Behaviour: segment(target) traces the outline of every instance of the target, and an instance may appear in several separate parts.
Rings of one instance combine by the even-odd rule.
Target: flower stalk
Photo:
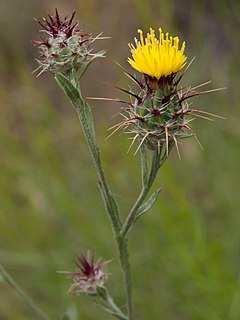
[[[80,90],[73,85],[63,74],[59,74],[55,76],[55,78],[58,84],[68,97],[76,110],[90,150],[98,175],[100,188],[107,212],[111,223],[114,235],[118,247],[121,264],[123,271],[124,281],[126,290],[128,310],[129,320],[133,319],[132,315],[133,311],[132,302],[132,298],[130,265],[128,256],[127,241],[122,237],[120,235],[122,228],[122,223],[120,219],[117,203],[111,193],[102,167],[99,150],[97,145],[96,140],[91,111],[89,105],[82,99]]]
[[[113,299],[108,290],[104,287],[99,287],[97,288],[98,296],[104,301],[105,305],[106,306],[101,306],[104,310],[111,314],[118,319],[123,320],[129,320],[130,318],[123,313],[116,304]]]
[[[99,149],[97,145],[95,133],[92,116],[91,110],[89,106],[83,99],[81,95],[80,89],[73,85],[71,81],[67,77],[62,74],[56,74],[55,78],[57,82],[60,87],[68,97],[77,112],[83,131],[89,147],[90,152],[92,156],[97,172],[99,180],[99,184],[100,188],[108,215],[110,220],[113,227],[115,237],[118,238],[118,233],[121,228],[121,221],[119,215],[118,208],[115,200],[109,188],[102,166],[101,162]]]
[[[148,177],[147,161],[145,151],[145,146],[141,146],[140,150],[141,152],[141,156],[142,178],[142,188],[140,193],[136,201],[130,211],[123,225],[121,232],[121,238],[125,238],[128,233],[136,220],[142,214],[140,209],[150,190],[156,178],[158,172],[161,167],[164,163],[168,156],[166,151],[162,158],[158,151],[154,151],[152,155],[152,160],[150,172]],[[172,143],[169,147],[169,151],[172,149],[173,145]],[[157,197],[159,190],[156,195]],[[154,201],[157,199],[155,197]],[[151,207],[153,204],[151,202]],[[149,199],[152,200],[152,198]]]

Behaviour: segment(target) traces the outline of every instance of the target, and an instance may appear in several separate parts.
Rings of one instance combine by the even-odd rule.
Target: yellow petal
[[[160,27],[159,30],[159,39],[156,38],[154,29],[150,28],[150,32],[148,33],[146,38],[144,39],[142,30],[138,30],[140,37],[140,41],[135,38],[136,48],[133,44],[129,44],[130,50],[132,55],[132,59],[128,57],[128,62],[133,68],[142,73],[158,79],[162,77],[166,77],[171,74],[176,73],[184,67],[186,63],[187,58],[184,54],[185,46],[185,41],[182,45],[180,50],[179,47],[179,38],[174,36],[174,38],[167,33],[165,36]]]

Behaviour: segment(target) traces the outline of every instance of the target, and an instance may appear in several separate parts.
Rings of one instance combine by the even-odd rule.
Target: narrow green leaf
[[[107,301],[107,297],[108,295],[107,291],[105,287],[98,286],[96,287],[97,295],[99,296],[106,301]]]
[[[84,111],[86,119],[92,133],[92,135],[95,141],[96,141],[95,133],[94,124],[92,113],[90,106],[85,101],[84,106]]]
[[[111,193],[107,184],[105,176],[102,167],[100,157],[100,152],[96,142],[96,139],[92,114],[90,106],[85,102],[81,96],[80,92],[66,76],[62,74],[56,74],[55,78],[57,82],[60,87],[69,98],[72,104],[77,112],[87,141],[99,175],[101,188],[106,207],[115,230],[121,227],[121,223],[116,202]]]
[[[135,221],[137,219],[145,213],[152,207],[156,200],[158,196],[158,195],[162,189],[160,188],[156,190],[146,202],[142,204],[142,205],[138,210],[135,217]]]
[[[103,310],[107,313],[111,314],[113,316],[118,319],[123,320],[129,320],[128,317],[122,314],[112,310],[112,309],[105,306],[101,304],[97,303],[95,303],[96,305],[97,306]]]
[[[98,183],[102,196],[104,202],[105,208],[108,212],[112,212],[113,214],[111,221],[112,225],[119,225],[120,223],[120,221],[118,217],[119,208],[117,203],[115,199],[110,190],[108,190],[108,194],[106,194],[106,189],[99,180],[99,183]]]
[[[96,140],[93,119],[90,106],[83,100],[81,96],[79,91],[66,76],[60,73],[55,76],[56,81],[63,90],[70,100],[72,104],[75,108],[77,112],[82,125],[83,130],[86,137],[89,142],[91,148],[94,153],[94,155],[98,160],[99,158],[99,153],[98,149],[96,145]]]
[[[79,92],[80,88],[80,84],[78,76],[76,69],[73,68],[71,72],[71,77],[74,82],[74,83],[75,88],[77,88]],[[81,94],[80,95],[81,97]]]
[[[117,318],[123,320],[128,320],[128,317],[123,314],[123,313],[118,307],[115,303],[113,299],[110,295],[108,291],[105,287],[97,287],[97,292],[98,296],[104,300],[106,306],[99,304],[97,305],[100,307]]]
[[[57,82],[62,89],[69,98],[76,110],[80,112],[81,118],[81,120],[85,121],[86,123],[93,133],[93,120],[90,106],[85,102],[81,96],[79,91],[66,76],[60,73],[55,76]]]
[[[82,98],[80,96],[79,92],[76,88],[67,77],[60,73],[58,74],[56,74],[55,77],[56,80],[59,85],[63,90],[69,98],[76,109],[80,107],[84,102]]]

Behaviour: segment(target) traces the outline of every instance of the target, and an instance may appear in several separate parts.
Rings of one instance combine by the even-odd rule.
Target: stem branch
[[[55,77],[58,84],[68,97],[77,112],[83,131],[89,147],[90,152],[92,156],[97,172],[99,180],[99,184],[105,205],[107,213],[111,222],[111,223],[115,238],[117,238],[122,225],[119,214],[117,205],[108,185],[102,166],[101,162],[99,149],[96,140],[94,125],[90,106],[85,102],[81,95],[81,92],[79,87],[74,80],[74,84],[67,78],[63,74],[59,74]]]
[[[133,313],[132,290],[131,268],[130,266],[128,250],[127,241],[127,235],[133,224],[138,210],[143,203],[151,187],[154,182],[157,175],[158,171],[169,155],[165,152],[163,156],[158,151],[154,151],[152,156],[151,169],[148,176],[148,170],[146,152],[144,145],[141,148],[141,156],[142,178],[142,189],[136,201],[132,207],[123,225],[122,229],[120,233],[120,245],[119,249],[121,262],[124,276],[124,279],[127,297],[128,309],[129,320],[133,320]]]
[[[121,237],[125,238],[125,237],[131,228],[135,219],[136,214],[138,210],[143,203],[155,179],[159,169],[165,160],[165,156],[162,160],[158,151],[154,151],[152,158],[151,170],[148,179],[144,178],[145,174],[145,170],[142,170],[143,179],[143,184],[142,189],[136,201],[132,207],[121,230]],[[146,158],[141,157],[142,163],[142,168],[146,167]]]

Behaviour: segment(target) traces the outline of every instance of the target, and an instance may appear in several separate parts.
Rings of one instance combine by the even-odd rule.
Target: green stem
[[[89,146],[90,152],[92,156],[97,172],[99,180],[99,184],[102,194],[106,208],[108,214],[114,231],[115,237],[118,236],[119,231],[121,227],[121,222],[119,216],[118,209],[109,187],[102,167],[99,149],[96,142],[93,138],[89,133],[89,129],[86,125],[87,120],[84,111],[81,106],[86,103],[82,100],[80,100],[77,106],[76,110],[85,135],[87,141]],[[87,106],[89,108],[88,112],[91,109]]]
[[[138,197],[136,202],[134,204],[127,217],[122,229],[121,234],[121,235],[124,239],[125,237],[131,228],[135,219],[135,216],[138,210],[144,201],[148,193],[149,189],[150,188],[144,187],[143,187]]]
[[[133,320],[134,319],[133,314],[133,309],[132,290],[132,285],[131,268],[129,258],[129,256],[127,238],[120,238],[120,240],[118,243],[120,258],[123,273],[124,283],[126,294],[127,301],[128,317],[129,320]]]
[[[31,299],[16,283],[13,279],[7,272],[3,267],[4,266],[0,265],[0,275],[4,282],[12,288],[16,293],[23,301],[26,305],[28,307],[36,314],[37,319],[42,320],[50,320],[50,318],[34,303]]]
[[[153,153],[150,173],[148,176],[148,171],[146,151],[144,145],[141,149],[141,156],[142,178],[142,189],[136,201],[132,207],[126,219],[121,231],[120,236],[120,250],[119,248],[121,262],[123,271],[127,298],[128,308],[128,312],[129,320],[134,320],[133,312],[132,291],[131,266],[130,266],[128,250],[127,241],[127,235],[133,224],[138,210],[143,203],[151,187],[154,182],[157,175],[158,171],[165,161],[169,155],[165,152],[163,156],[157,151]]]
[[[96,144],[92,144],[91,141],[86,133],[86,127],[82,127],[89,146],[90,152],[92,156],[98,176],[99,180],[99,185],[105,205],[113,230],[115,237],[118,237],[119,232],[121,228],[121,223],[118,211],[117,205],[112,195],[109,187],[102,167],[100,155],[98,150],[99,150]],[[80,122],[82,125],[82,120],[83,116],[82,111],[79,107],[77,111]]]
[[[118,245],[120,259],[124,277],[124,281],[127,299],[128,311],[129,320],[133,319],[132,295],[131,284],[131,278],[127,244],[126,240],[122,240],[119,236],[122,225],[120,221],[118,210],[117,206],[110,192],[105,176],[101,163],[99,153],[96,152],[96,145],[91,144],[88,138],[87,134],[85,134],[87,139],[92,156],[98,173],[100,190],[101,190],[107,211],[109,215],[112,225],[116,241]],[[78,107],[77,111],[81,124],[83,115]],[[87,129],[83,127],[84,132]]]
[[[117,318],[124,320],[129,320],[129,318],[123,314],[123,313],[118,307],[110,296],[108,296],[107,304],[108,302],[109,306],[109,307],[111,307],[111,309],[117,316]]]
[[[122,225],[120,220],[117,206],[114,199],[111,194],[105,176],[101,163],[100,156],[98,152],[97,146],[91,143],[91,139],[89,139],[87,133],[85,133],[94,162],[98,173],[100,189],[102,193],[106,208],[111,221],[116,241],[118,245],[120,259],[123,272],[124,276],[124,281],[127,299],[128,310],[128,314],[129,320],[133,320],[133,316],[131,283],[130,266],[128,256],[127,242],[124,239],[123,242],[119,236]],[[84,116],[80,108],[77,108],[77,112],[81,123]],[[86,131],[86,127],[82,126],[84,131]]]
[[[61,74],[56,75],[56,80],[70,100],[77,112],[83,131],[89,147],[90,152],[92,156],[97,172],[99,180],[99,184],[105,205],[107,213],[109,217],[112,227],[115,238],[118,239],[119,233],[122,226],[117,205],[108,185],[102,166],[101,162],[99,149],[96,141],[95,132],[91,110],[89,106],[83,99],[81,95],[80,88],[75,85],[67,78]]]
[[[121,233],[121,237],[124,238],[127,234],[131,228],[135,219],[136,214],[138,210],[143,203],[155,179],[159,169],[165,160],[165,158],[162,162],[160,159],[160,155],[156,150],[153,154],[152,159],[151,171],[147,180],[143,176],[143,184],[142,189],[136,201],[130,211],[122,228]],[[143,158],[141,158],[142,160],[142,167],[145,167],[145,171],[146,169],[146,163],[143,163]],[[144,171],[142,171],[142,175],[144,175]]]
[[[119,308],[114,301],[112,297],[109,293],[107,289],[108,288],[98,287],[97,290],[98,296],[103,299],[107,306],[107,310],[104,306],[103,308],[112,314],[112,315],[121,320],[129,320],[129,319]]]
[[[148,180],[146,177],[147,165],[146,158],[146,154],[144,154],[144,157],[141,157],[142,161],[142,175],[143,187],[139,196],[132,208],[124,224],[120,234],[120,238],[119,247],[120,257],[124,278],[125,287],[126,291],[127,299],[128,312],[129,320],[134,319],[133,312],[132,289],[132,285],[131,268],[129,258],[128,247],[127,243],[128,239],[127,238],[127,234],[131,227],[135,218],[136,213],[145,199],[152,184],[156,176],[157,172],[159,168],[159,157],[156,152],[153,157],[151,172]]]
[[[111,222],[112,227],[116,242],[118,247],[120,260],[123,271],[125,287],[128,304],[129,320],[132,320],[131,284],[130,275],[130,268],[128,260],[128,254],[126,241],[120,238],[120,232],[122,227],[122,223],[120,219],[118,208],[114,198],[111,193],[101,164],[99,149],[96,142],[95,132],[90,108],[83,99],[81,95],[80,88],[76,86],[76,80],[75,82],[75,87],[72,82],[63,75],[61,74],[56,75],[56,79],[59,85],[63,90],[70,100],[77,112],[78,116],[94,162],[97,172],[99,180],[99,184],[102,195],[107,213]]]
[[[142,188],[140,193],[136,201],[132,207],[123,225],[120,235],[123,239],[125,238],[132,226],[135,220],[138,210],[143,203],[151,188],[156,178],[157,174],[159,170],[166,160],[172,149],[174,145],[173,143],[169,143],[168,154],[165,149],[165,151],[163,155],[157,150],[153,152],[151,166],[151,170],[148,176],[148,170],[146,153],[144,145],[141,148],[141,157],[142,179]]]

